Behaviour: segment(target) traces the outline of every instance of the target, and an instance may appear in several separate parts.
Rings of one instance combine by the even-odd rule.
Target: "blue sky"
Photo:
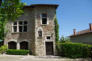
[[[24,2],[28,4],[28,5],[31,4],[59,4],[59,6],[57,10],[57,17],[60,28],[59,29],[59,34],[61,38],[62,34],[64,36],[68,36],[72,34],[73,34],[73,29],[76,28],[77,30],[78,31],[86,29],[90,28],[89,27],[89,23],[92,23],[92,0],[22,0],[22,2]]]

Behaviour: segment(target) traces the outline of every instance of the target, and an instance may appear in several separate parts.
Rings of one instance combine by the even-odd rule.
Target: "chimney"
[[[89,24],[90,31],[92,31],[92,23]]]
[[[73,29],[73,32],[75,36],[76,34],[76,29]]]

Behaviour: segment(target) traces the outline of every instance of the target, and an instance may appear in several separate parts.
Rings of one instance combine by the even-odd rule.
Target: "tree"
[[[60,40],[61,41],[65,41],[65,39],[63,35]]]
[[[58,40],[59,42],[59,25],[57,20],[56,17],[54,21],[55,25],[55,37],[57,38],[55,38],[57,43]]]
[[[19,1],[21,0],[3,0],[0,7],[0,39],[4,40],[5,32],[8,30],[5,30],[5,25],[6,25],[8,21],[13,21],[19,17],[19,15],[20,17],[23,12],[23,10],[22,9],[24,4]]]
[[[70,38],[68,37],[66,37],[62,36],[60,40],[60,42],[64,43],[65,42],[70,42]]]

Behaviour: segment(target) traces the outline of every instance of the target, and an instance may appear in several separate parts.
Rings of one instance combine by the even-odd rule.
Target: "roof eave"
[[[56,10],[59,5],[57,4],[33,4],[31,5],[26,5],[23,7],[30,7],[41,6],[55,6]]]
[[[72,35],[69,37],[74,37],[86,34],[92,33],[92,30],[91,32],[84,33],[82,34]]]

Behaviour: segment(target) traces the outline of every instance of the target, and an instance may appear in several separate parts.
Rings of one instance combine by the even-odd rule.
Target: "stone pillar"
[[[18,51],[20,48],[20,43],[18,41],[17,46]]]

